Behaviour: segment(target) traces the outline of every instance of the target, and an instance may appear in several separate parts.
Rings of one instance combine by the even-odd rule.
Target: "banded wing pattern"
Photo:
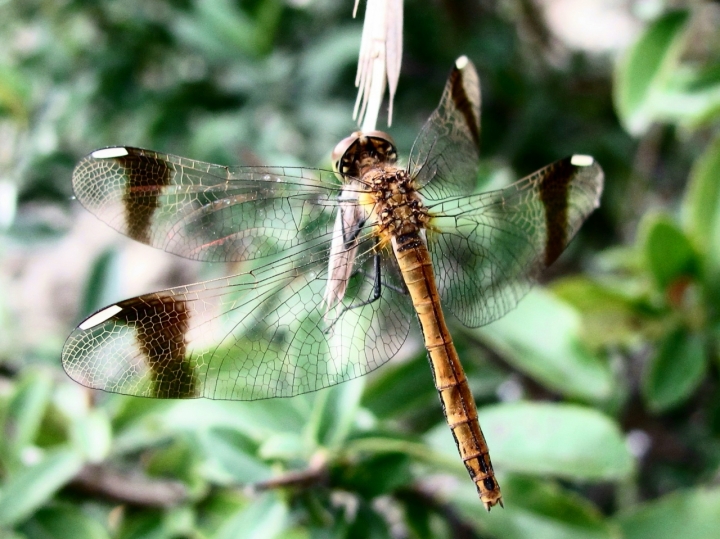
[[[297,246],[302,241],[323,236],[332,230],[332,222],[326,214],[332,211],[340,187],[333,173],[294,167],[226,167],[138,148],[120,147],[99,150],[82,159],[73,172],[73,188],[78,199],[84,207],[118,231],[138,241],[190,259],[206,261],[243,261],[276,254]]]
[[[331,172],[301,168],[265,167],[226,167],[136,148],[120,147],[97,150],[81,161],[73,174],[74,190],[82,205],[128,237],[194,260],[243,262],[244,272],[225,278],[177,287],[125,300],[101,310],[84,320],[65,342],[62,359],[65,370],[74,380],[93,388],[146,397],[250,400],[298,395],[364,375],[394,356],[407,338],[411,317],[417,315],[444,413],[464,463],[486,509],[503,502],[469,385],[443,315],[445,306],[465,325],[476,327],[499,318],[516,305],[543,268],[554,262],[599,202],[604,173],[591,156],[577,155],[560,160],[501,190],[471,196],[478,169],[480,94],[477,72],[467,58],[461,57],[450,75],[440,103],[415,141],[406,171],[395,166],[397,151],[389,135],[355,133],[346,139],[335,167],[346,172],[339,183]]]
[[[328,238],[312,243],[291,256],[278,259],[253,271],[226,278],[173,288],[123,301],[100,311],[83,322],[68,338],[63,351],[63,365],[68,374],[83,385],[124,394],[163,398],[183,398],[204,397],[215,399],[252,400],[275,397],[287,397],[316,390],[360,376],[378,367],[394,355],[407,337],[412,313],[408,297],[398,292],[403,286],[396,282],[375,299],[375,241],[366,233],[358,242],[357,270],[351,278],[343,301],[329,312],[323,297],[328,277]],[[385,283],[397,274],[388,269]]]
[[[191,259],[214,261],[257,261],[253,270],[231,277],[179,287],[126,300],[91,316],[70,335],[63,350],[63,365],[70,376],[84,385],[126,394],[167,398],[204,397],[219,399],[247,400],[294,395],[323,388],[367,373],[391,358],[406,339],[412,314],[408,297],[394,292],[403,288],[391,259],[377,260],[370,227],[363,228],[357,240],[355,269],[342,302],[329,311],[324,297],[339,187],[332,173],[298,168],[272,167],[225,167],[135,148],[124,147],[98,150],[81,161],[72,176],[76,195],[85,207],[123,233],[139,241]],[[379,273],[390,288],[374,302]]]
[[[243,274],[174,288],[121,301],[90,316],[70,335],[63,350],[63,366],[71,377],[86,386],[125,394],[167,398],[206,398],[246,400],[295,395],[333,385],[370,372],[395,355],[407,337],[415,310],[391,249],[378,243],[375,221],[360,218],[371,214],[360,192],[354,198],[352,184],[367,189],[357,177],[338,182],[332,172],[300,168],[268,167],[225,167],[137,148],[121,147],[95,151],[77,165],[72,181],[79,201],[96,216],[129,237],[180,256],[204,261],[245,261]],[[517,303],[541,269],[556,260],[588,214],[597,206],[603,179],[601,168],[588,156],[573,156],[549,166],[500,191],[468,196],[475,185],[478,163],[480,93],[477,74],[467,59],[452,72],[439,106],[423,128],[411,151],[408,166],[433,220],[426,239],[441,301],[464,325],[477,326],[499,318]],[[354,260],[344,292],[328,295],[328,267],[334,240],[336,258]],[[357,227],[350,236],[335,227],[340,208]]]
[[[527,292],[541,271],[557,259],[587,217],[598,205],[603,186],[603,171],[592,157],[580,155],[572,156],[549,165],[502,190],[467,196],[476,186],[479,159],[480,109],[480,88],[478,75],[472,63],[462,56],[448,79],[439,105],[423,127],[413,146],[409,159],[408,170],[416,179],[433,219],[428,245],[443,306],[468,327],[478,327],[498,319],[512,309]]]
[[[436,200],[457,196],[465,196],[475,189],[479,162],[480,110],[480,87],[478,75],[472,63],[465,57],[461,57],[446,83],[439,106],[433,113],[423,127],[413,145],[408,162],[408,172],[415,178],[420,190],[425,197]]]
[[[428,244],[443,305],[468,327],[478,327],[498,319],[512,309],[527,292],[541,272],[558,258],[588,215],[598,206],[603,183],[603,171],[590,156],[576,155],[553,163],[504,189],[465,197],[457,197],[428,203],[429,211],[436,216],[432,223],[437,229]]]
[[[412,220],[400,236],[394,239],[394,251],[418,315],[433,376],[445,416],[463,462],[487,511],[502,501],[501,489],[495,477],[488,446],[479,424],[476,405],[459,357],[442,313],[446,306],[466,325],[481,325],[500,317],[516,304],[540,269],[553,262],[565,247],[582,221],[597,205],[602,186],[602,171],[589,156],[576,156],[560,161],[501,191],[477,196],[467,196],[474,183],[477,170],[480,98],[477,73],[467,58],[461,56],[450,76],[439,107],[426,124],[412,149],[410,163],[430,216],[427,242],[420,241],[417,232],[411,233]]]

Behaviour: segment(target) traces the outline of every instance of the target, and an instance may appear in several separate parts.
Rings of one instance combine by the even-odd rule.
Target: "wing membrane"
[[[333,223],[321,220],[326,205],[331,204],[339,191],[339,186],[331,173],[312,169],[281,167],[227,167],[136,148],[122,147],[99,150],[82,159],[73,172],[73,187],[78,200],[91,212],[120,232],[138,241],[190,259],[209,261],[242,261],[272,255],[297,245],[302,238],[321,236],[331,231]]]
[[[378,367],[394,355],[406,339],[412,314],[410,299],[396,285],[383,288],[381,297],[376,297],[374,270],[375,240],[366,229],[358,248],[357,271],[351,278],[342,302],[329,311],[323,299],[328,278],[329,242],[321,241],[255,270],[230,277],[171,289],[126,300],[91,316],[70,335],[63,350],[63,367],[73,379],[86,386],[124,394],[163,398],[183,398],[204,397],[215,399],[252,400],[275,397],[287,397],[316,390],[360,376]]]
[[[292,396],[337,384],[373,370],[395,355],[405,340],[414,311],[401,276],[390,252],[380,252],[373,225],[359,227],[370,209],[358,207],[348,183],[341,187],[328,171],[277,167],[225,167],[135,148],[121,147],[96,151],[78,164],[72,177],[76,195],[86,208],[122,233],[147,244],[191,259],[211,261],[250,261],[257,268],[230,277],[178,287],[122,301],[88,317],[69,337],[63,350],[63,367],[72,378],[88,387],[147,397],[249,400]],[[476,68],[464,57],[457,61],[440,103],[414,143],[408,166],[433,217],[428,243],[443,304],[469,327],[488,324],[514,307],[541,271],[559,256],[586,217],[597,206],[603,183],[602,169],[588,156],[574,156],[555,163],[502,190],[466,197],[474,188],[478,163],[480,92]],[[348,275],[337,261],[355,261],[348,284],[336,283]],[[333,250],[335,275],[327,275]],[[340,203],[345,213],[336,220]]]
[[[429,247],[443,304],[466,326],[475,327],[492,322],[511,310],[527,292],[541,270],[553,263],[565,248],[587,216],[598,206],[603,184],[603,171],[590,156],[574,156],[554,163],[502,190],[465,197],[448,199],[429,207],[438,231],[432,235]]]
[[[448,79],[439,105],[423,127],[413,145],[408,164],[408,170],[419,186],[423,188],[423,195],[432,200],[439,200],[449,197],[466,195],[472,192],[475,186],[479,160],[480,108],[480,87],[478,75],[473,64],[465,57],[460,57]]]

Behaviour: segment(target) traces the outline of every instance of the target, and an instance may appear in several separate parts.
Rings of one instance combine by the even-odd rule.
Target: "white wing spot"
[[[81,330],[87,330],[92,328],[98,325],[112,317],[123,309],[117,305],[112,305],[93,315],[81,323],[78,327]]]
[[[594,163],[594,157],[587,155],[577,154],[572,156],[571,160],[571,164],[575,166],[585,167],[590,166]]]
[[[128,155],[128,150],[124,147],[115,147],[111,148],[106,148],[97,150],[91,153],[91,157],[97,159],[113,158],[118,157],[122,157]]]
[[[467,56],[463,55],[456,60],[455,64],[457,69],[461,70],[465,68],[468,64],[469,60]]]

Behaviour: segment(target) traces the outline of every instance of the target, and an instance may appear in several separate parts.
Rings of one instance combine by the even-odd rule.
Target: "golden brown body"
[[[486,508],[502,502],[469,387],[444,319],[441,304],[465,326],[478,327],[498,319],[515,306],[543,270],[557,258],[598,203],[603,185],[603,171],[591,156],[574,155],[558,161],[501,190],[473,195],[479,166],[480,93],[478,76],[470,60],[461,56],[452,71],[439,104],[415,140],[405,170],[396,167],[397,149],[389,136],[381,132],[354,133],[338,145],[333,159],[340,186],[329,180],[329,172],[289,167],[228,167],[132,147],[97,149],[80,162],[73,173],[73,189],[84,206],[122,233],[144,243],[195,260],[251,263],[253,269],[233,276],[181,286],[124,300],[92,314],[69,336],[63,349],[63,367],[75,381],[96,389],[146,397],[251,400],[293,396],[324,388],[367,374],[397,354],[408,335],[413,310],[419,318],[441,403],[461,456]]]
[[[379,248],[391,245],[401,273],[419,320],[435,383],[447,422],[451,430],[463,462],[477,488],[482,502],[487,510],[503,501],[500,488],[495,478],[488,447],[478,421],[477,409],[458,355],[446,325],[429,253],[424,238],[424,231],[430,229],[432,216],[425,206],[414,178],[405,170],[396,166],[394,146],[388,135],[377,132],[370,136],[357,133],[346,140],[353,141],[346,149],[344,142],[339,145],[337,169],[356,174],[359,179],[358,185],[350,185],[349,190],[361,190],[357,197],[366,217],[361,219],[356,214],[343,210],[338,218],[346,222],[342,227],[346,232],[355,228],[352,219],[373,222],[379,241]],[[341,275],[335,281],[342,282],[342,276],[348,274],[345,264],[352,264],[355,252],[354,240],[349,242],[337,242],[336,252],[352,253],[350,259],[334,266],[331,261],[330,275]],[[333,288],[326,296],[339,296]]]
[[[478,421],[477,409],[458,355],[445,322],[429,253],[421,232],[430,226],[431,215],[425,207],[414,181],[405,170],[385,163],[378,163],[363,170],[361,181],[369,191],[366,202],[377,220],[377,233],[382,244],[390,243],[419,320],[435,383],[447,422],[451,430],[463,462],[477,488],[482,502],[488,510],[502,501],[500,488],[495,478],[488,447]]]
[[[416,310],[423,334],[436,388],[439,394],[446,420],[452,432],[461,457],[472,479],[475,483],[482,502],[488,510],[497,503],[503,504],[499,485],[495,479],[488,447],[478,421],[476,406],[456,350],[444,319],[429,253],[418,233],[403,237],[404,243],[394,241],[393,246],[401,271]]]

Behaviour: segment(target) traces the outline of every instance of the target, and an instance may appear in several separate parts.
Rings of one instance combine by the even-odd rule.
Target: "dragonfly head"
[[[366,132],[356,131],[339,142],[334,149],[331,157],[334,170],[341,180],[345,177],[352,177],[359,178],[371,167],[381,164],[394,164],[397,159],[397,152],[395,144],[391,136],[381,131],[372,131]]]

